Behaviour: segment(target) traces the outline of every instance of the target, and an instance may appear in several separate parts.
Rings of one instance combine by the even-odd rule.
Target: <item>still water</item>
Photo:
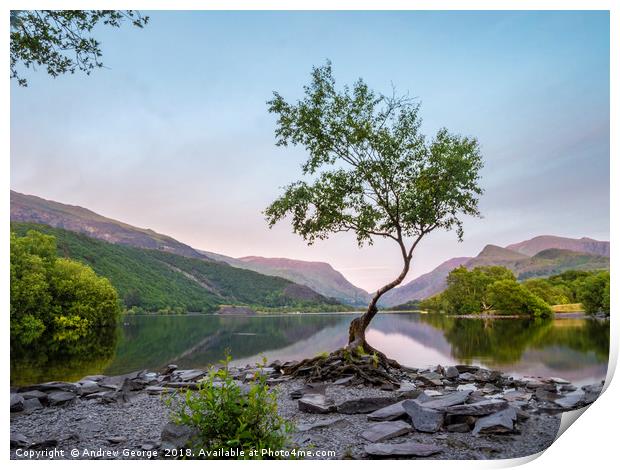
[[[349,322],[354,316],[346,314],[299,314],[295,315],[226,316],[204,315],[150,316],[124,316],[117,330],[99,332],[72,344],[60,344],[42,341],[37,346],[11,351],[11,384],[20,385],[55,380],[75,381],[88,374],[116,375],[142,369],[158,370],[173,362],[181,368],[203,368],[222,359],[227,349],[236,363],[243,365],[259,362],[263,356],[270,360],[298,360],[343,346],[346,342]],[[470,319],[412,313],[378,314],[367,334],[368,342],[402,364],[413,367],[462,363],[482,365],[517,375],[552,376],[565,378],[576,384],[592,383],[603,379],[607,370],[609,342],[609,321],[580,318],[559,318],[550,320],[506,319]]]

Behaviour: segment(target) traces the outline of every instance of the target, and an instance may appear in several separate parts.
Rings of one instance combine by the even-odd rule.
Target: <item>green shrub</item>
[[[231,357],[227,357],[222,368],[211,371],[201,383],[197,391],[187,391],[183,399],[170,403],[172,410],[172,420],[177,424],[189,426],[197,431],[197,436],[190,444],[196,458],[209,458],[210,454],[199,454],[200,449],[211,451],[213,459],[218,450],[238,452],[238,459],[262,459],[261,449],[279,451],[289,446],[289,435],[293,430],[292,425],[278,414],[276,392],[269,389],[266,378],[257,373],[249,385],[249,390],[244,390],[244,386],[232,377],[227,366]]]
[[[79,262],[57,257],[55,238],[30,229],[23,237],[11,232],[10,243],[10,326],[12,345],[26,345],[40,339],[44,334],[58,341],[71,341],[87,334],[89,330],[99,327],[112,327],[116,325],[120,310],[117,292],[106,278],[100,277],[89,267]]]
[[[610,275],[609,271],[603,271],[592,275],[585,279],[578,292],[578,299],[582,304],[587,314],[606,313],[610,313]]]

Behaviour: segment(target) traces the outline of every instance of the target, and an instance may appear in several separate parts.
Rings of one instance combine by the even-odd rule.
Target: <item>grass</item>
[[[574,303],[572,304],[565,304],[555,305],[551,306],[551,310],[552,309],[554,313],[564,313],[583,312],[583,307],[581,303]]]

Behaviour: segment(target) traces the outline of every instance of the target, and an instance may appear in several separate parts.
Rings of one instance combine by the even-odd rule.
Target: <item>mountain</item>
[[[249,270],[236,268],[217,261],[187,257],[164,251],[138,248],[126,245],[109,243],[86,235],[39,224],[11,222],[11,230],[22,236],[30,229],[55,236],[59,256],[75,259],[91,266],[96,273],[109,279],[116,289],[126,307],[136,306],[148,311],[179,309],[191,311],[214,312],[222,305],[245,305],[258,309],[278,309],[314,311],[343,310],[343,306],[333,299],[329,299],[306,287],[278,277],[263,275]]]
[[[527,255],[510,248],[522,244],[515,244],[505,248],[493,245],[488,245],[474,258],[453,258],[443,263],[432,271],[417,278],[404,285],[386,293],[381,299],[380,304],[385,307],[399,306],[408,302],[432,296],[444,290],[446,286],[445,280],[449,272],[462,264],[469,269],[479,266],[503,266],[511,270],[519,280],[535,277],[545,277],[561,273],[570,269],[583,270],[609,269],[610,263],[609,257],[588,252],[579,252],[561,248],[551,248],[538,252],[532,256]],[[592,249],[592,245],[571,244],[561,237],[546,237],[548,244],[551,239],[557,239],[562,246],[570,245],[575,247],[588,248]],[[609,242],[596,242],[602,244],[607,243],[607,252],[609,252]],[[574,241],[579,243],[582,239]],[[523,246],[528,246],[526,241]]]
[[[283,258],[246,257],[238,259],[215,253],[195,249],[172,238],[149,229],[138,228],[100,215],[82,207],[64,204],[11,191],[11,221],[39,223],[79,233],[111,243],[161,251],[198,259],[219,261],[234,267],[245,269],[271,276],[278,276],[298,284],[303,285],[326,297],[332,297],[342,302],[353,305],[365,305],[369,299],[369,294],[347,281],[342,274],[335,270],[328,263],[302,261]]]
[[[83,234],[112,243],[167,252],[189,257],[204,259],[208,258],[191,247],[165,235],[160,234],[149,229],[138,228],[100,215],[82,207],[64,204],[29,195],[11,191],[10,195],[11,215],[11,221],[39,223]]]
[[[585,237],[578,239],[574,239],[547,235],[543,235],[521,242],[506,246],[506,248],[531,257],[544,250],[553,249],[561,249],[609,257],[610,255],[610,241],[600,241]]]
[[[240,268],[249,269],[267,275],[278,276],[308,287],[325,296],[334,298],[344,303],[357,306],[366,305],[370,298],[370,294],[352,284],[339,272],[334,269],[329,263],[305,261],[283,258],[269,258],[254,256],[238,258],[232,258],[207,252],[201,252],[208,256]]]
[[[421,299],[432,296],[445,288],[445,280],[449,272],[472,259],[468,257],[461,257],[459,258],[453,258],[446,261],[430,272],[420,276],[406,284],[402,286],[387,292],[380,300],[380,304],[384,306],[393,306],[400,305],[412,300]]]

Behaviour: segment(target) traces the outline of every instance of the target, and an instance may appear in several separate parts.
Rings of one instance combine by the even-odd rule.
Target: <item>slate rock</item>
[[[354,376],[346,376],[338,379],[333,382],[333,385],[346,385],[350,383],[354,378]]]
[[[380,443],[370,444],[365,446],[364,450],[369,456],[378,457],[426,457],[441,452],[441,448],[436,446],[409,441],[407,442],[396,444]]]
[[[31,411],[36,409],[40,409],[44,407],[40,400],[37,398],[32,398],[24,400],[23,409],[25,411]]]
[[[460,364],[455,366],[454,367],[458,370],[459,374],[468,373],[474,374],[475,373],[480,369],[478,366],[465,365]]]
[[[576,407],[578,404],[584,400],[586,393],[581,390],[576,391],[567,394],[563,397],[555,400],[554,403],[561,406],[562,408],[569,409]]]
[[[334,410],[334,406],[331,400],[326,399],[325,395],[319,394],[305,394],[298,402],[298,407],[300,411],[308,413],[321,414],[329,413]]]
[[[106,378],[108,376],[104,375],[88,375],[90,376],[86,376],[79,381],[79,383],[82,383],[87,381],[91,381],[98,382]]]
[[[324,419],[319,420],[312,423],[302,423],[297,425],[297,431],[305,432],[328,427],[344,427],[350,425],[350,421],[345,418],[337,417],[338,418]]]
[[[377,410],[367,415],[367,419],[373,421],[391,421],[399,419],[408,414],[404,409],[403,404],[405,400],[404,400]]]
[[[190,445],[192,440],[198,436],[198,432],[194,429],[185,425],[180,425],[170,422],[162,429],[161,436],[161,448],[169,450],[180,449],[186,448]]]
[[[412,427],[407,423],[403,421],[390,421],[388,422],[382,422],[374,425],[362,432],[361,437],[371,442],[382,442],[386,440],[406,434],[412,431]]]
[[[410,417],[414,427],[417,431],[426,432],[435,432],[439,430],[443,424],[444,419],[444,415],[443,411],[428,408],[419,403],[415,400],[405,400],[402,405],[406,412]]]
[[[31,442],[27,437],[20,433],[15,432],[11,432],[10,435],[10,447],[13,448],[23,448],[31,446]]]
[[[74,383],[58,381],[53,381],[40,384],[37,384],[26,387],[20,388],[20,391],[29,391],[38,390],[43,392],[64,391],[76,393],[78,392],[78,386]]]
[[[489,400],[484,400],[473,403],[450,406],[445,410],[448,415],[458,415],[479,416],[488,415],[504,409],[508,407],[508,402],[503,400],[495,399],[487,399]]]
[[[503,433],[512,432],[514,428],[514,423],[518,417],[515,408],[510,407],[477,420],[473,431],[473,435],[477,436],[482,433]]]
[[[22,395],[15,393],[11,393],[10,396],[10,412],[18,412],[23,410],[24,408],[24,398]]]
[[[518,390],[514,390],[512,391],[508,391],[503,394],[503,399],[510,402],[519,401],[523,401],[528,402],[532,397],[532,393]]]
[[[98,383],[94,381],[84,381],[80,383],[79,391],[80,395],[86,395],[97,392],[102,391],[102,390]]]
[[[446,429],[449,432],[462,433],[466,433],[470,432],[470,426],[466,423],[455,423],[447,426]]]
[[[51,393],[47,397],[48,401],[51,406],[58,406],[67,404],[73,401],[77,397],[76,393],[71,392],[67,391],[56,391]]]
[[[47,399],[47,393],[43,392],[39,390],[30,390],[32,391],[28,391],[21,393],[25,400],[30,399],[36,398],[40,400],[41,401],[46,401]]]
[[[457,368],[453,366],[449,366],[445,371],[445,377],[449,379],[455,379],[459,377],[459,372]]]
[[[338,413],[347,414],[367,414],[395,403],[399,400],[395,397],[364,397],[360,398],[356,398],[345,401],[337,405],[336,410],[337,408]]]
[[[459,390],[443,395],[431,398],[427,400],[425,399],[422,403],[424,407],[439,410],[444,410],[448,407],[464,403],[469,397],[472,391],[466,390]],[[420,402],[419,397],[417,398],[418,402]]]

